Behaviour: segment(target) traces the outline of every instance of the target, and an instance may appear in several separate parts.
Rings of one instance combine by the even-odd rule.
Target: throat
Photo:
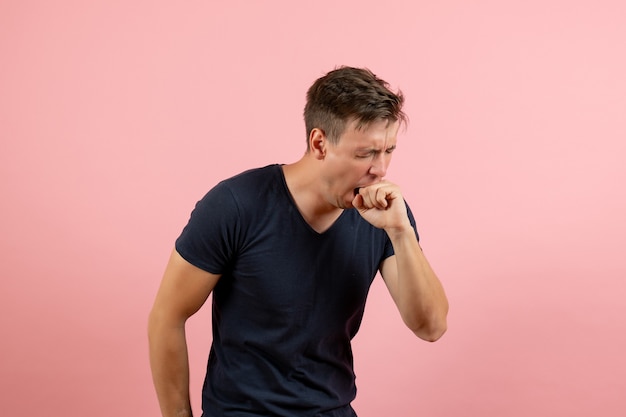
[[[343,212],[343,209],[333,205],[323,199],[322,193],[319,192],[320,186],[318,175],[313,175],[316,171],[309,160],[306,155],[303,159],[294,164],[283,166],[283,172],[286,189],[298,211],[303,219],[309,226],[312,229],[319,234],[326,232],[339,218]]]
[[[332,211],[324,213],[317,213],[313,212],[309,213],[304,212],[299,206],[298,208],[301,214],[306,223],[317,233],[321,234],[325,232],[332,227],[332,225],[336,222],[343,212],[343,209],[336,209]]]

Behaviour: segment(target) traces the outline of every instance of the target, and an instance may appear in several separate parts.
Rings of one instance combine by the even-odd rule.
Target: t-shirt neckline
[[[285,196],[297,215],[302,224],[312,233],[317,236],[322,237],[332,234],[332,231],[337,228],[339,223],[346,215],[348,209],[343,209],[342,213],[338,216],[336,220],[325,230],[321,232],[316,231],[306,220],[300,211],[286,182],[283,167],[284,164],[274,164],[278,172]]]

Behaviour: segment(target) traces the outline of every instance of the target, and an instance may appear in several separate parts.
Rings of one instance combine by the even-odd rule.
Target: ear
[[[314,128],[311,132],[309,138],[309,147],[310,151],[315,158],[321,160],[325,157],[328,144],[326,135],[324,131],[318,128]]]

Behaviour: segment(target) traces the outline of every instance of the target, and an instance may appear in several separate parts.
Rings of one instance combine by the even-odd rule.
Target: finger
[[[369,208],[375,208],[381,210],[387,209],[388,203],[387,199],[388,191],[385,186],[375,185],[374,186],[368,187],[360,194],[364,196],[365,205]]]
[[[352,206],[358,210],[364,209],[365,208],[363,204],[363,198],[360,194],[356,194],[353,200],[352,201]]]
[[[376,207],[380,209],[384,209],[388,207],[388,202],[387,197],[388,199],[389,192],[385,187],[381,187],[381,188],[376,189],[375,196]]]
[[[375,199],[373,190],[370,188],[362,188],[359,190],[359,194],[361,197],[363,202],[362,207],[370,209],[375,207]]]

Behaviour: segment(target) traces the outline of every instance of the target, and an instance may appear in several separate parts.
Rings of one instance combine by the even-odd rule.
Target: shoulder
[[[280,182],[281,174],[280,170],[281,166],[277,164],[248,170],[223,180],[218,183],[206,193],[201,201],[209,199],[220,198],[225,198],[238,200],[265,188],[274,183]]]
[[[251,226],[259,222],[260,217],[269,211],[262,209],[268,205],[258,196],[267,195],[267,188],[273,183],[280,182],[281,170],[280,165],[271,165],[266,167],[252,169],[241,173],[220,182],[208,191],[197,203],[191,214],[190,219],[177,240],[176,247],[180,254],[193,264],[207,271],[221,271],[223,264],[217,265],[205,263],[204,259],[212,259],[216,257],[224,260],[229,259],[235,249],[240,247]],[[274,200],[269,196],[269,202]]]
[[[219,183],[224,184],[231,187],[236,188],[259,185],[268,182],[273,182],[281,177],[281,165],[277,164],[274,164],[263,167],[255,168],[247,170],[224,180]]]
[[[222,193],[227,192],[238,206],[245,207],[251,205],[256,206],[263,201],[272,201],[274,197],[284,194],[285,184],[281,165],[277,164],[273,164],[264,167],[251,169],[224,180],[215,186],[214,190]]]

